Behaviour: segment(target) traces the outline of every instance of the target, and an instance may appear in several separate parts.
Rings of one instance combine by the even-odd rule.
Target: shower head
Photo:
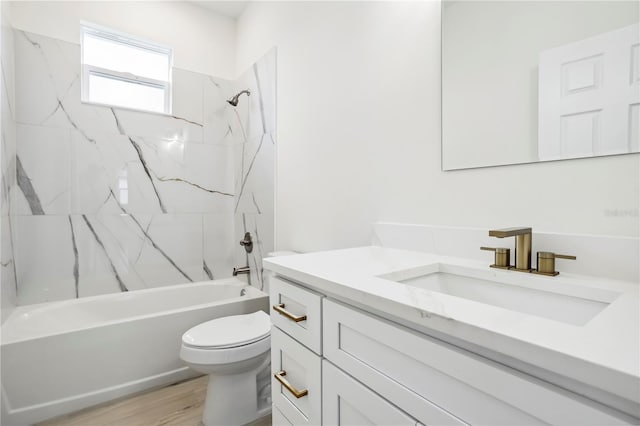
[[[237,94],[227,101],[228,103],[234,107],[236,107],[238,104],[238,100],[241,95],[245,93],[248,95],[246,96],[250,96],[250,91],[248,90],[243,90]]]

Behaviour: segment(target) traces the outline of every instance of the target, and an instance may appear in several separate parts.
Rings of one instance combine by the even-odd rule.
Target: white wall
[[[12,23],[15,28],[79,44],[79,22],[83,20],[112,28],[174,47],[174,66],[180,68],[229,79],[235,78],[235,20],[222,16],[202,7],[183,1],[84,1],[68,2],[46,1],[13,1],[12,6]]]
[[[257,2],[249,4],[238,23],[237,46],[237,69],[244,69],[272,46],[278,47],[278,139],[276,205],[276,248],[306,251],[369,244],[372,222],[379,220],[400,222],[484,227],[530,225],[538,231],[638,236],[639,230],[640,155],[632,155],[447,172],[440,171],[440,2],[425,2]]]

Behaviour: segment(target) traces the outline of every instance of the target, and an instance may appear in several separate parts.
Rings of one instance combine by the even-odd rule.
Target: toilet
[[[209,375],[209,379],[203,417],[204,426],[225,425],[242,425],[253,421],[269,413],[271,409],[270,390],[270,316],[261,310],[250,314],[229,316],[202,323],[190,329],[183,335],[180,357],[188,366],[197,371]]]

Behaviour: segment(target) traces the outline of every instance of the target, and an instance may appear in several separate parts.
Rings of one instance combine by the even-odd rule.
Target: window
[[[171,110],[171,82],[172,48],[152,43],[104,28],[82,23],[81,30],[82,52],[82,101],[87,102],[169,114]]]

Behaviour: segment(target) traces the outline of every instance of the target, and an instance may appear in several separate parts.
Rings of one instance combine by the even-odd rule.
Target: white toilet
[[[180,356],[187,365],[195,370],[209,375],[209,379],[203,417],[203,422],[206,426],[221,425],[243,425],[268,414],[271,408],[270,399],[270,374],[269,370],[270,352],[270,316],[261,310],[251,314],[223,317],[200,324],[190,329],[183,335]]]

